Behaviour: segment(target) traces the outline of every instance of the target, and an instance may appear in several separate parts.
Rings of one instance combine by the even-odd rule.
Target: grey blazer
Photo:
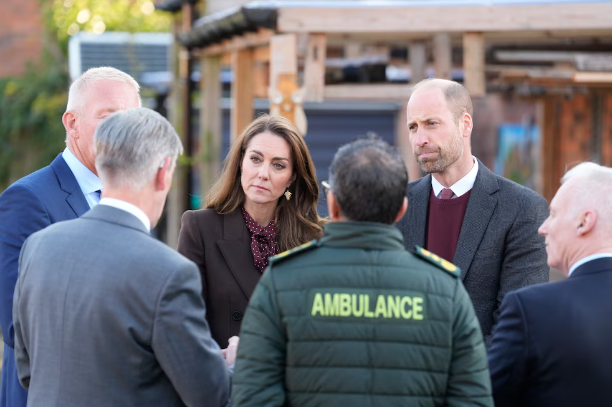
[[[471,298],[482,329],[487,349],[491,343],[495,327],[499,319],[499,308],[506,293],[525,286],[548,281],[549,271],[543,236],[538,235],[537,230],[548,215],[548,205],[545,199],[534,191],[495,174],[479,162],[479,169],[466,210],[453,261],[461,270],[461,278]],[[404,236],[405,247],[412,251],[416,245],[425,247],[428,207],[431,190],[431,173],[421,179],[411,182],[408,189],[408,212],[397,225]]]
[[[219,347],[211,338],[206,320],[199,273],[196,265],[149,235],[141,222],[132,214],[110,206],[98,205],[79,219],[58,223],[32,235],[25,243],[21,252],[19,274],[14,299],[15,354],[19,380],[29,391],[28,407],[44,406],[222,406],[228,404],[230,393],[230,377]]]

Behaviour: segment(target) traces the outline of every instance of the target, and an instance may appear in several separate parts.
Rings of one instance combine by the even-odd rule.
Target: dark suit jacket
[[[72,172],[60,153],[50,165],[15,182],[0,195],[0,323],[5,343],[0,394],[0,407],[17,407],[26,405],[27,393],[18,382],[14,358],[14,331],[12,317],[13,295],[18,272],[18,258],[23,243],[31,234],[57,222],[76,218],[89,210],[89,206]]]
[[[503,302],[501,317],[489,356],[490,370],[496,406],[547,407],[591,406],[596,407],[612,405],[612,294],[612,257],[589,261],[577,268],[567,280],[530,287],[508,294]]]
[[[24,386],[29,387],[28,407],[185,406],[225,406],[229,400],[230,377],[220,349],[212,339],[204,316],[206,311],[201,295],[200,277],[196,266],[172,249],[152,237],[139,219],[126,211],[105,205],[98,205],[78,219],[58,223],[32,235],[23,245],[14,300],[15,353],[19,379]]]
[[[177,250],[198,265],[201,274],[204,297],[207,309],[207,317],[213,337],[222,348],[227,347],[230,336],[239,335],[241,321],[252,293],[262,274],[255,266],[251,248],[251,235],[245,223],[241,210],[237,210],[230,214],[222,215],[211,209],[184,212]]]
[[[548,215],[548,205],[545,199],[537,193],[493,173],[479,161],[479,170],[470,197],[452,262],[461,269],[461,279],[471,298],[482,329],[486,345],[490,346],[495,327],[499,318],[499,308],[506,293],[528,285],[548,281],[549,272],[543,236],[538,235],[537,230]],[[404,235],[406,249],[413,250],[415,245],[424,246],[426,241],[428,207],[431,190],[431,174],[409,184],[408,193],[408,212],[397,225]]]

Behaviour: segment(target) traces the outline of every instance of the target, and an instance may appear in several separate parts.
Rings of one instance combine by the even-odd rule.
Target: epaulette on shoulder
[[[419,246],[416,246],[413,253],[417,256],[435,265],[446,272],[454,277],[458,278],[461,274],[461,270],[456,266],[450,262],[442,258]]]
[[[285,259],[295,255],[295,254],[304,252],[318,246],[317,240],[313,240],[299,246],[289,250],[283,252],[275,256],[269,258],[269,265],[276,264]]]

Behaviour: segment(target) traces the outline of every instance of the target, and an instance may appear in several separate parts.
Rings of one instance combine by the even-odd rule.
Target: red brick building
[[[27,62],[36,60],[40,55],[43,48],[43,38],[44,32],[39,3],[37,0],[1,0],[0,5],[0,62],[0,77],[14,76],[22,74],[25,70]]]

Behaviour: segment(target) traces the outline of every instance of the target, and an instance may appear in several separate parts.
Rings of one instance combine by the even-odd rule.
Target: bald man
[[[609,405],[612,401],[612,325],[609,318],[612,313],[612,212],[612,169],[592,163],[583,163],[570,170],[562,180],[562,185],[551,203],[549,216],[539,229],[539,233],[545,237],[549,265],[563,271],[569,278],[563,281],[532,286],[507,294],[502,305],[501,316],[489,355],[489,361],[496,407],[513,406],[532,407],[599,406]]]

